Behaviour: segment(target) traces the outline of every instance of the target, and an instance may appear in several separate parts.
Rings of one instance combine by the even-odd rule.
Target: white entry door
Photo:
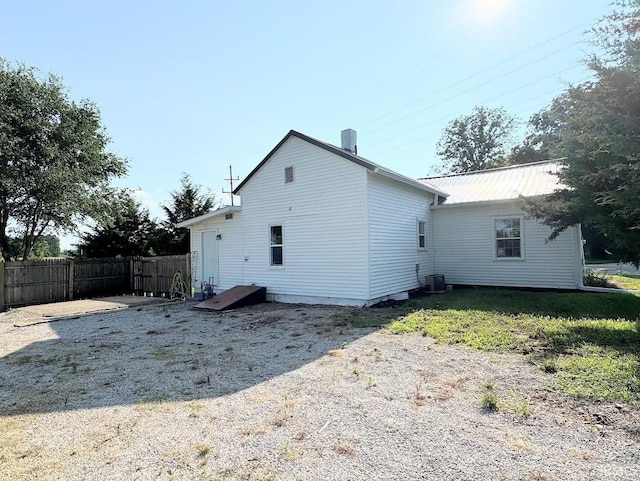
[[[218,252],[216,236],[217,236],[217,231],[207,231],[202,233],[202,264],[203,274],[202,281],[205,283],[209,283],[211,278],[213,278],[213,285],[219,285],[218,272]]]

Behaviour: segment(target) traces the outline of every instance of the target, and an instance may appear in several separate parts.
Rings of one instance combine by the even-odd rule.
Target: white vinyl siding
[[[244,261],[243,283],[265,286],[269,295],[277,297],[288,296],[329,299],[351,299],[364,304],[368,298],[367,272],[366,170],[360,166],[295,137],[290,137],[243,187],[240,193],[242,199],[244,230]],[[284,268],[272,268],[270,264],[270,249],[266,235],[271,225],[282,225],[284,232]],[[296,181],[283,186],[283,172],[286,167],[293,167]]]
[[[474,285],[575,289],[580,283],[576,270],[577,254],[575,247],[576,243],[576,228],[566,229],[555,241],[546,242],[550,229],[534,220],[525,218],[520,208],[520,203],[516,201],[470,206],[457,206],[432,209],[435,257],[435,271],[445,275],[446,283]],[[506,262],[502,259],[496,258],[496,233],[494,219],[521,218],[522,249],[520,262]]]
[[[190,228],[191,252],[197,252],[195,261],[192,258],[192,264],[197,264],[192,274],[193,286],[198,293],[203,280],[202,265],[202,232],[216,230],[220,238],[217,242],[218,256],[218,278],[216,279],[217,291],[225,290],[243,283],[242,271],[243,259],[242,212],[235,212],[232,220],[222,216],[195,224]]]
[[[423,191],[411,188],[392,180],[373,174],[368,174],[369,239],[370,275],[370,298],[374,299],[420,287],[419,279],[423,280],[426,275],[433,274],[433,258],[429,248],[431,242],[428,236],[431,231],[429,206],[433,201],[433,196]],[[417,224],[420,220],[425,222],[425,241],[426,249],[419,249]],[[416,274],[416,263],[419,267]]]

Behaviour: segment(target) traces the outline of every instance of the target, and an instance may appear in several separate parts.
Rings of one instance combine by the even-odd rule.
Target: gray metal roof
[[[557,175],[561,167],[557,160],[544,161],[467,173],[420,179],[418,180],[445,192],[449,194],[444,205],[517,199],[521,196],[528,197],[534,197],[549,194],[558,189],[563,187]]]

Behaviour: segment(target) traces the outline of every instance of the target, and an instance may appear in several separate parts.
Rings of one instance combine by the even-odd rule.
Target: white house
[[[548,227],[526,218],[521,209],[521,196],[543,196],[557,188],[556,163],[542,162],[476,173],[416,180],[405,177],[357,155],[354,130],[342,132],[342,149],[291,130],[254,169],[233,192],[242,199],[242,206],[229,206],[176,225],[190,228],[194,285],[209,281],[218,292],[240,285],[254,284],[267,287],[267,299],[285,302],[368,305],[391,298],[403,298],[410,291],[424,285],[426,276],[443,273],[447,282],[457,284],[575,289],[582,283],[582,246],[579,226],[569,229],[552,242],[544,242],[550,232]]]

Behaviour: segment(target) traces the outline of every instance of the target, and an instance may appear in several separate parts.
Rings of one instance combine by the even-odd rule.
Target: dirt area
[[[355,329],[350,323],[358,316],[393,315],[393,311],[269,304],[220,313],[195,311],[186,303],[160,303],[85,314],[66,312],[63,319],[46,321],[51,312],[11,311],[0,315],[0,471],[2,479],[84,479],[305,480],[485,479],[500,480],[640,480],[640,412],[624,405],[594,405],[564,398],[551,390],[554,378],[517,356],[480,353],[458,347],[437,345],[421,335],[392,335],[383,329]],[[480,399],[488,381],[493,385],[499,403],[496,411],[481,408]]]

